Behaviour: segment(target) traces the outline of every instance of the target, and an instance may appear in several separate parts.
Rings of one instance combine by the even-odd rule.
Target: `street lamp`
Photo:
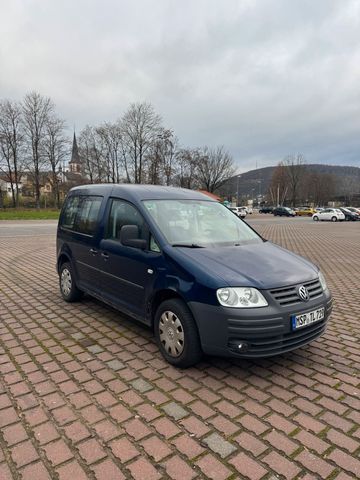
[[[242,175],[237,175],[237,205],[236,205],[238,208],[239,204],[239,180],[241,176]]]

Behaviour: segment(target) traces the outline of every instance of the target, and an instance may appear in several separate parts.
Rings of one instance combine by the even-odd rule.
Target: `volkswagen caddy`
[[[203,354],[251,358],[277,355],[305,345],[317,338],[324,332],[332,307],[331,295],[322,273],[311,262],[264,239],[229,209],[205,195],[191,190],[160,186],[107,184],[79,186],[69,191],[60,216],[57,234],[57,269],[59,276],[61,295],[68,303],[80,299],[83,293],[91,295],[152,328],[161,353],[168,362],[179,367],[187,367],[198,362]]]

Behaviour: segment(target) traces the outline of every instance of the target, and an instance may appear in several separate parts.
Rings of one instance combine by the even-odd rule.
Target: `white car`
[[[237,215],[241,218],[245,218],[247,214],[247,212],[246,207],[230,207],[231,210]]]
[[[242,208],[246,210],[247,214],[252,214],[253,212],[253,208],[250,206],[242,206],[238,208]]]
[[[324,220],[336,222],[337,221],[341,221],[345,220],[345,216],[343,212],[341,212],[341,210],[333,208],[326,208],[321,211],[314,214],[313,213],[312,219],[315,221]]]

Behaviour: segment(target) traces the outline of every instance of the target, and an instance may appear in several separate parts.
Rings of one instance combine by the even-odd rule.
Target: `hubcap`
[[[70,271],[66,268],[63,269],[61,276],[61,288],[64,295],[67,296],[69,295],[71,290],[72,284],[72,280]]]
[[[174,357],[180,356],[184,349],[184,333],[182,324],[176,314],[170,311],[166,311],[160,316],[159,327],[159,332],[160,340],[164,348],[168,354]]]

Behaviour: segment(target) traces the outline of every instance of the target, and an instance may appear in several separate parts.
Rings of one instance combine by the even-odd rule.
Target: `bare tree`
[[[174,165],[175,173],[173,174],[174,184],[182,188],[194,189],[199,187],[198,181],[196,173],[199,153],[198,150],[193,150],[184,148],[177,151],[175,157],[175,163]]]
[[[291,202],[293,207],[295,207],[299,196],[299,188],[303,180],[306,171],[306,167],[304,158],[302,154],[295,155],[290,155],[285,158],[283,164],[285,167],[286,174],[288,179],[289,190]]]
[[[44,154],[51,169],[51,180],[54,196],[54,200],[57,208],[60,208],[59,167],[69,151],[69,141],[65,134],[65,122],[53,114],[46,119],[45,126],[43,146],[44,148]]]
[[[325,205],[332,199],[335,194],[336,188],[336,179],[334,175],[315,172],[312,172],[305,175],[304,182],[304,186],[303,191],[306,191],[309,198],[312,198],[314,204],[320,206]]]
[[[149,184],[161,184],[170,185],[175,169],[176,154],[177,144],[177,140],[172,130],[170,129],[161,128],[155,138],[149,149],[145,159],[144,167],[146,168],[147,180]]]
[[[43,146],[44,135],[46,123],[50,115],[53,113],[54,105],[49,97],[44,97],[36,92],[30,92],[25,97],[23,103],[23,121],[25,133],[30,147],[32,169],[34,180],[35,191],[36,207],[40,209],[40,176],[41,168],[45,159],[44,157]]]
[[[107,179],[106,172],[107,174],[107,168],[104,161],[103,146],[101,139],[95,127],[87,125],[80,133],[79,138],[79,152],[84,164],[84,173],[89,179],[91,183],[98,183]]]
[[[102,143],[102,147],[100,150],[103,154],[106,167],[107,182],[118,183],[120,180],[120,171],[122,160],[122,153],[121,144],[122,140],[121,135],[121,129],[119,123],[114,124],[106,122],[95,130]]]
[[[215,148],[204,147],[198,154],[197,163],[197,174],[201,187],[212,193],[213,193],[220,187],[233,175],[235,170],[233,160],[230,154],[225,150],[223,146]]]
[[[124,165],[129,180],[137,184],[144,181],[144,165],[147,154],[160,133],[161,120],[160,116],[156,114],[153,106],[149,103],[132,103],[122,118],[121,122],[122,138],[122,142]]]
[[[10,185],[12,197],[12,203],[15,208],[19,203],[20,185],[23,163],[23,147],[24,137],[22,125],[22,112],[21,107],[18,103],[7,100],[0,103],[0,169],[5,175]]]
[[[343,196],[345,201],[347,205],[351,205],[356,194],[357,196],[360,192],[360,176],[351,176],[347,175],[341,180],[343,181],[338,182],[338,193]]]
[[[286,199],[289,190],[288,179],[286,168],[281,161],[277,166],[273,173],[270,184],[269,191],[271,198],[273,204],[278,205],[283,205]]]

